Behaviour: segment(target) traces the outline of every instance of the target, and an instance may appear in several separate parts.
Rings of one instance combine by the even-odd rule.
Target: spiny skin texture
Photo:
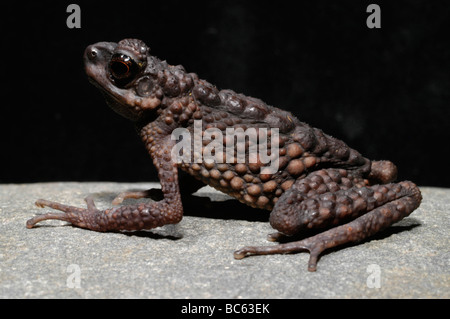
[[[86,72],[91,82],[101,90],[112,109],[134,123],[157,169],[161,184],[162,200],[130,206],[118,206],[102,211],[96,208],[91,198],[86,198],[87,210],[39,199],[35,204],[63,211],[39,215],[26,222],[29,229],[42,220],[55,219],[67,221],[76,226],[98,231],[141,230],[180,222],[183,214],[182,198],[179,185],[178,170],[183,170],[198,180],[232,196],[250,206],[271,210],[270,223],[280,234],[293,235],[308,229],[320,230],[317,235],[299,241],[264,247],[245,247],[235,252],[237,259],[253,254],[289,253],[305,250],[310,252],[309,270],[315,272],[319,254],[326,249],[350,242],[363,240],[408,215],[420,205],[421,195],[416,185],[408,181],[393,184],[397,174],[396,166],[388,161],[370,161],[344,143],[300,121],[290,113],[268,105],[261,100],[228,90],[220,90],[195,74],[186,72],[182,66],[174,66],[151,55],[150,50],[141,40],[125,39],[117,43],[103,42],[87,47],[84,56]],[[193,137],[198,129],[202,139],[189,141],[194,151],[181,161],[175,161],[172,151],[178,142],[171,134],[184,127]],[[126,198],[154,197],[156,192],[151,191],[125,192],[117,196],[112,204],[118,205]],[[246,138],[244,133],[253,131],[257,139]],[[277,163],[276,170],[269,170],[268,161]],[[190,183],[189,192],[195,192],[199,185]],[[205,154],[212,154],[215,160],[209,161],[204,158]],[[220,142],[222,146],[211,151],[214,142]],[[234,129],[235,135],[227,135],[229,129]],[[254,153],[255,148],[265,152]]]

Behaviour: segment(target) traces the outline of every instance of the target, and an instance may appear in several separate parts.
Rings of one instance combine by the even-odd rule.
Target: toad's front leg
[[[36,205],[42,207],[48,207],[64,212],[62,213],[50,212],[45,214],[39,215],[27,221],[27,228],[31,228],[37,223],[44,220],[53,219],[66,221],[76,226],[97,231],[112,231],[149,229],[169,224],[177,223],[182,219],[183,211],[178,183],[178,173],[176,164],[170,158],[172,143],[170,139],[164,139],[160,144],[157,152],[151,153],[154,163],[157,168],[164,198],[160,201],[111,208],[104,210],[97,209],[89,196],[86,200],[87,204],[86,209],[66,205],[41,199],[36,202]]]

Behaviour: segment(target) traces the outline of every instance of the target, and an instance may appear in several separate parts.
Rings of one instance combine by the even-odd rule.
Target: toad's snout
[[[94,82],[101,82],[105,78],[106,72],[106,67],[111,56],[113,52],[117,45],[117,43],[109,42],[101,42],[94,44],[87,47],[84,52],[83,58],[85,66],[85,70],[87,74],[91,81],[94,80]]]
[[[100,42],[95,44],[90,45],[85,49],[83,58],[86,68],[91,65],[100,65],[104,67],[107,63],[118,43],[108,42]]]

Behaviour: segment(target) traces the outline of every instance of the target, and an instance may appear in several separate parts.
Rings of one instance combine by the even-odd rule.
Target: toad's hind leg
[[[308,265],[308,271],[316,271],[318,257],[324,250],[347,243],[360,241],[376,233],[407,216],[420,205],[421,195],[416,185],[411,182],[402,182],[397,184],[376,185],[364,187],[353,187],[347,190],[340,190],[335,193],[326,193],[306,200],[300,204],[301,211],[297,212],[297,221],[283,220],[277,222],[279,227],[286,227],[286,225],[294,229],[292,233],[298,232],[303,226],[308,228],[333,225],[336,220],[347,221],[347,223],[302,240],[278,245],[261,247],[245,247],[235,252],[235,258],[239,259],[249,255],[280,254],[304,251],[310,251],[310,259]],[[280,230],[286,233],[286,228]]]

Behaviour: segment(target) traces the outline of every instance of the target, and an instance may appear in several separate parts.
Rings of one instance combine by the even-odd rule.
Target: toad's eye
[[[139,71],[139,68],[135,61],[130,57],[126,55],[122,54],[114,54],[111,59],[109,65],[109,69],[112,76],[120,85],[125,85],[129,82],[135,78]]]

